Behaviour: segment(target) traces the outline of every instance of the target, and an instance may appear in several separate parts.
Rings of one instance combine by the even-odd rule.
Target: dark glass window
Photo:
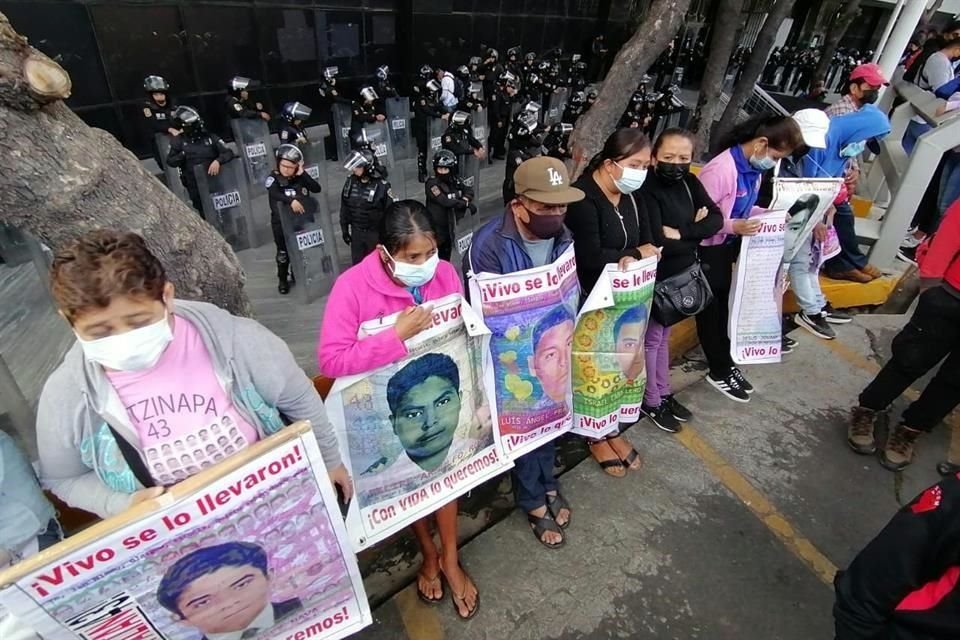
[[[112,134],[116,139],[129,148],[131,148],[131,141],[125,139],[123,128],[122,128],[115,109],[112,105],[107,106],[80,110],[77,114],[87,125],[104,130]]]
[[[263,81],[263,69],[254,26],[254,14],[252,9],[236,7],[223,7],[188,4],[183,9],[189,44],[198,68],[200,87],[201,91],[212,91],[225,90],[229,79],[236,75]]]
[[[320,71],[313,11],[287,8],[268,9],[260,8],[257,12],[257,21],[260,38],[260,49],[263,53],[266,70],[265,81],[271,83],[288,83],[318,79]]]
[[[361,12],[317,11],[315,21],[319,52],[322,66],[338,66],[341,77],[348,77],[365,72],[362,55],[363,29],[363,16]]]

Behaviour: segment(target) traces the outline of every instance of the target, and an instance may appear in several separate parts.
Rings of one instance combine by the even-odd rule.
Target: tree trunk
[[[648,69],[675,35],[681,25],[691,0],[653,0],[642,23],[619,51],[600,88],[596,102],[578,121],[571,138],[571,146],[575,163],[573,174],[576,178],[592,157],[601,149],[606,138],[616,127],[640,78]]]
[[[781,25],[793,8],[795,0],[776,0],[759,32],[750,56],[746,63],[740,80],[735,86],[734,90],[719,122],[714,128],[711,143],[711,150],[716,141],[730,131],[736,123],[738,114],[752,94],[755,86],[763,71]]]
[[[837,48],[848,28],[859,12],[860,0],[846,0],[840,9],[840,15],[829,21],[829,28],[825,36],[824,44],[819,61],[813,76],[813,82],[826,79],[827,73]]]
[[[61,101],[70,95],[71,78],[59,65],[28,45],[25,37],[17,34],[4,14],[0,13],[0,222],[31,232],[54,250],[85,231],[100,228],[130,230],[141,234],[163,264],[180,297],[209,301],[234,313],[250,315],[250,303],[243,289],[245,276],[236,256],[220,235],[143,168],[139,160],[107,132],[87,126]]]
[[[712,27],[709,48],[709,53],[699,92],[696,108],[689,128],[696,134],[699,149],[708,149],[711,129],[719,114],[720,103],[717,98],[722,92],[727,70],[734,50],[736,37],[743,18],[742,10],[745,0],[722,0],[718,8],[715,21]]]

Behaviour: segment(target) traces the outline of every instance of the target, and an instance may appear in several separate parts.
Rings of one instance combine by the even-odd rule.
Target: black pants
[[[505,153],[505,147],[507,131],[506,122],[504,122],[504,126],[497,127],[497,121],[491,124],[491,131],[489,139],[489,154],[492,156],[503,156]]]
[[[739,238],[736,243],[713,246],[700,246],[699,251],[702,268],[713,293],[713,300],[696,318],[697,334],[708,363],[710,374],[715,378],[725,377],[735,365],[730,354],[731,344],[728,332],[729,312],[729,296],[732,280],[732,269],[739,253],[740,245]]]
[[[290,259],[288,254],[286,241],[278,212],[271,211],[271,227],[277,251],[276,256],[277,272],[278,280],[282,283],[286,283],[290,272]]]
[[[960,299],[941,285],[921,293],[916,310],[908,323],[892,340],[892,358],[858,397],[861,407],[883,411],[912,384],[943,360],[939,370],[916,401],[912,402],[904,412],[902,418],[907,427],[928,432],[946,417],[960,402]]]
[[[376,246],[379,240],[379,236],[376,230],[360,228],[352,225],[351,230],[351,245],[350,243],[352,265],[355,265],[362,261]]]
[[[840,254],[828,260],[825,266],[825,270],[828,274],[832,273],[837,274],[856,269],[862,269],[867,266],[868,260],[860,248],[855,229],[855,217],[851,205],[847,202],[836,206],[836,213],[834,219],[834,227],[837,234],[841,249]]]
[[[940,219],[939,202],[941,178],[948,158],[950,154],[946,153],[942,157],[937,167],[932,175],[912,221],[911,226],[916,227],[921,231],[929,235],[935,232],[938,228]]]
[[[186,167],[181,170],[181,181],[189,196],[195,210],[203,217],[203,205],[202,200],[196,180],[196,178],[192,175],[193,167]]]

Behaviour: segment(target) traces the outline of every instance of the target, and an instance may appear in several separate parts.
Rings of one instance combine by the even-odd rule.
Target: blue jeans
[[[545,493],[558,490],[558,484],[553,472],[555,453],[555,442],[551,441],[515,460],[515,466],[513,470],[514,489],[518,507],[526,513],[546,505]]]
[[[827,302],[821,291],[818,274],[818,270],[811,270],[810,266],[812,259],[812,245],[813,239],[811,235],[805,242],[789,265],[788,271],[791,287],[803,312],[809,315],[816,315],[821,313]]]
[[[910,120],[902,138],[902,145],[908,156],[911,155],[917,143],[919,137],[931,129],[930,125],[926,123],[921,123]]]
[[[863,269],[867,264],[867,258],[860,249],[855,230],[855,217],[849,202],[837,205],[834,220],[834,226],[837,233],[841,249],[840,254],[829,260],[825,265],[827,273],[840,273],[857,269]]]

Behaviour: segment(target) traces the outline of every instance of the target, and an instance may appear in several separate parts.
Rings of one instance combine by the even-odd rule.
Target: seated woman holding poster
[[[749,218],[762,210],[756,207],[762,174],[775,166],[777,161],[793,152],[803,141],[800,128],[790,116],[766,115],[753,118],[736,126],[721,146],[726,149],[705,165],[698,176],[707,193],[719,208],[723,218],[723,226],[716,234],[702,241],[699,251],[705,274],[713,293],[713,300],[696,318],[698,336],[709,366],[707,381],[731,400],[746,403],[755,389],[733,362],[728,331],[730,294],[733,266],[739,256],[741,236],[755,235],[760,230],[760,222]]]
[[[694,152],[694,136],[687,130],[675,128],[663,131],[653,146],[653,171],[639,192],[648,214],[655,244],[662,247],[662,257],[657,266],[656,282],[661,282],[690,268],[698,262],[698,243],[718,232],[723,224],[723,216],[696,176],[689,172]],[[691,412],[674,398],[670,384],[669,326],[663,326],[655,318],[651,318],[647,327],[644,346],[647,375],[642,411],[659,428],[668,432],[679,432],[682,423],[692,418]]]
[[[644,184],[651,156],[649,139],[638,128],[622,128],[610,135],[601,151],[591,161],[584,172],[574,185],[587,195],[584,199],[569,205],[566,222],[573,235],[582,300],[591,292],[607,264],[616,263],[623,271],[629,263],[658,254],[660,250],[653,246],[649,221],[641,199],[633,194]],[[588,441],[591,454],[605,472],[615,477],[623,477],[628,469],[639,470],[642,463],[636,450],[623,435],[617,433],[611,437]],[[642,337],[640,333],[637,342],[637,351],[641,349]]]
[[[324,313],[318,349],[319,368],[324,375],[335,378],[371,371],[400,360],[409,355],[403,342],[433,325],[431,301],[464,291],[458,275],[451,263],[439,260],[436,236],[425,206],[415,200],[402,200],[388,207],[381,224],[380,241],[378,248],[337,279],[327,304],[328,313]],[[460,565],[457,534],[457,501],[453,500],[435,511],[441,547],[438,551],[426,517],[412,526],[423,556],[423,565],[418,574],[417,592],[422,601],[432,604],[444,599],[441,573],[448,582],[458,615],[467,620],[478,611],[479,597],[476,586]],[[387,390],[392,406],[397,405],[396,415],[401,415],[400,407],[419,380],[416,371],[403,369],[395,376]],[[458,387],[454,372],[446,375],[441,356],[423,365],[438,374],[429,378],[441,387],[434,392],[455,397],[456,393],[447,391],[446,387]],[[362,323],[401,312],[394,329],[360,339],[358,335]],[[447,451],[443,449],[416,458],[422,466],[435,466]],[[394,429],[405,435],[409,430],[399,417]],[[401,436],[405,448],[414,446]],[[407,366],[417,368],[419,360]],[[450,439],[443,438],[448,448]]]
[[[261,325],[203,302],[178,300],[159,259],[151,253],[142,237],[130,232],[99,230],[84,234],[58,251],[51,269],[51,289],[56,305],[79,339],[47,382],[40,397],[37,424],[42,483],[69,504],[107,518],[135,504],[160,495],[168,487],[282,429],[287,421],[310,420],[331,479],[349,499],[353,486],[340,457],[336,436],[313,385],[295,361],[286,344]]]

